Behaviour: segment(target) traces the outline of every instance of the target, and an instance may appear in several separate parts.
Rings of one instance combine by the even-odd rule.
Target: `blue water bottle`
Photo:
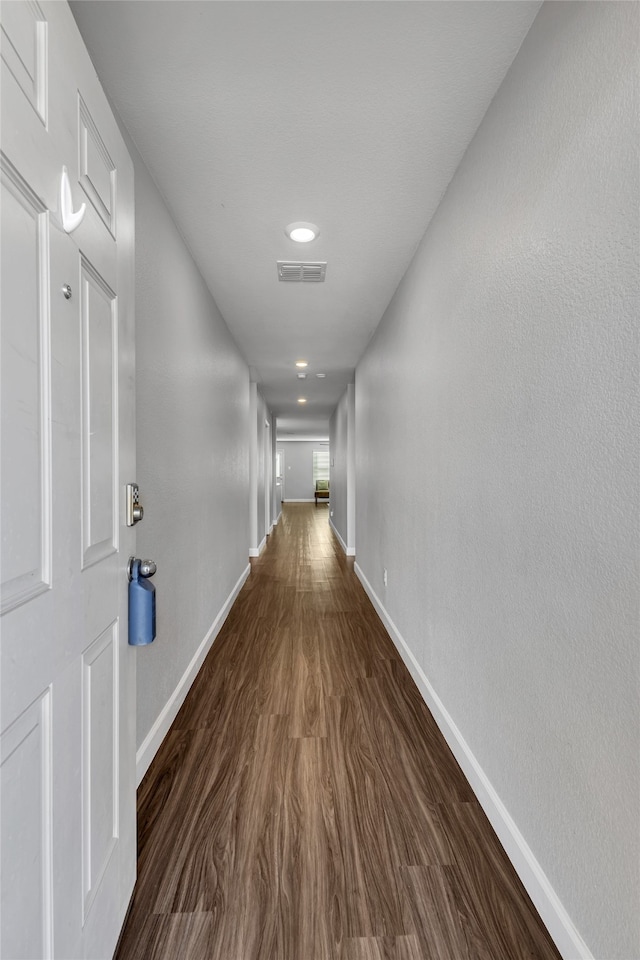
[[[149,580],[156,572],[156,565],[153,561],[136,559],[132,557],[129,563],[129,612],[128,641],[130,645],[146,645],[152,643],[156,636],[156,606],[155,587]]]

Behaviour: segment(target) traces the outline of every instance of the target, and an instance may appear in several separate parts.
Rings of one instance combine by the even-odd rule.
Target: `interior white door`
[[[107,958],[113,954],[135,880],[135,651],[127,645],[127,561],[135,546],[133,529],[125,525],[124,486],[135,479],[133,273],[133,165],[66,2],[13,0],[0,6],[2,71],[1,154],[2,303],[2,496],[0,778],[2,958]],[[68,171],[74,212],[86,204],[84,219],[71,234],[62,229],[60,190],[63,165]]]
[[[284,501],[285,497],[284,492],[284,472],[285,468],[284,461],[284,453],[281,451],[276,451],[276,487],[280,489],[278,494],[280,502]]]
[[[265,489],[264,493],[265,499],[265,536],[270,535],[272,524],[273,502],[273,478],[274,470],[271,435],[271,423],[265,423],[264,439]]]

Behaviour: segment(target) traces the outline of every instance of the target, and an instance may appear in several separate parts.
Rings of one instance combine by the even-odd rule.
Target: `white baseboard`
[[[257,548],[249,548],[249,556],[255,558],[259,557],[263,550],[266,544],[266,535]]]
[[[312,497],[313,498],[286,498],[282,503],[314,503],[316,498]]]
[[[489,820],[509,858],[564,960],[595,960],[592,954],[577,930],[538,861],[450,715],[432,686],[361,569],[356,561],[354,569],[365,590],[405,663],[433,716]]]
[[[354,547],[348,547],[334,524],[334,523],[330,516],[329,523],[335,535],[347,556],[355,556],[356,552]]]
[[[137,785],[139,785],[173,722],[203,662],[226,619],[235,600],[251,571],[250,565],[247,565],[201,643],[176,687],[148,733],[136,754],[136,771]]]
[[[282,515],[282,511],[281,508],[277,516],[274,521],[274,524],[272,525],[276,526],[278,523]]]

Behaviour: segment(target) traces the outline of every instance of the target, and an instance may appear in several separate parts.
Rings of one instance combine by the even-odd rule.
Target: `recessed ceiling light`
[[[306,361],[300,360],[295,363],[296,367],[300,368],[304,368],[308,366],[308,362]]]
[[[315,224],[307,222],[295,222],[288,225],[285,229],[286,235],[293,241],[301,243],[306,243],[315,239],[319,234],[319,229]]]
[[[307,402],[306,398],[298,398],[298,403],[299,403],[303,404]]]
[[[321,379],[326,377],[326,374],[324,373],[318,373],[317,372],[316,377]]]
[[[298,373],[297,376],[298,379],[306,379],[307,375],[306,373]]]

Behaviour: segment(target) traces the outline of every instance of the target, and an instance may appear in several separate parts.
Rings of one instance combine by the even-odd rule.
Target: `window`
[[[313,479],[314,487],[317,480],[329,480],[330,478],[329,468],[330,464],[329,457],[329,449],[325,451],[313,451]]]

